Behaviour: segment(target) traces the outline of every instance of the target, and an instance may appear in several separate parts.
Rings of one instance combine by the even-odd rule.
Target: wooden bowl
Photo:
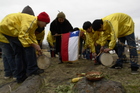
[[[87,72],[86,74],[86,78],[91,81],[95,81],[100,80],[103,78],[103,73],[101,72],[91,71],[93,72]]]

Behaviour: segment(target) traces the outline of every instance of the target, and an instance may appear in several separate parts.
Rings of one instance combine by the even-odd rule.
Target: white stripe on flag
[[[73,36],[75,37],[71,37],[70,36],[69,41],[68,45],[69,43],[68,48],[68,52],[69,58],[68,56],[69,60],[70,61],[74,61],[78,59],[78,46],[79,40],[79,36]]]

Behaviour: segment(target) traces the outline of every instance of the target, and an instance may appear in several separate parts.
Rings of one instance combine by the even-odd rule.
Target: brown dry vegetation
[[[127,92],[128,93],[140,93],[140,82],[139,84],[140,78],[140,74],[136,75],[131,75],[130,72],[131,72],[130,65],[129,63],[124,63],[124,68],[122,69],[111,69],[102,65],[95,65],[94,66],[93,61],[90,60],[80,59],[72,64],[65,63],[63,64],[58,64],[59,60],[58,61],[58,57],[54,58],[50,58],[50,61],[51,63],[49,67],[45,69],[45,74],[44,72],[41,76],[44,81],[44,84],[37,93],[72,93],[71,89],[74,84],[74,83],[71,82],[71,79],[77,77],[76,73],[85,73],[91,71],[100,71],[104,73],[104,78],[115,81],[120,82],[125,88]],[[4,80],[3,77],[4,77],[3,64],[1,59],[0,66],[0,88],[5,85],[9,85],[11,83],[8,83],[13,81],[12,79],[8,80]],[[44,53],[48,56],[49,56],[49,52],[46,51],[48,50],[44,50]],[[15,87],[13,89],[18,87],[20,85],[18,84],[14,84]],[[10,86],[9,89],[10,91]]]

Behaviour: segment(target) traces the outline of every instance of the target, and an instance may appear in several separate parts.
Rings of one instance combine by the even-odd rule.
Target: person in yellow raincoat
[[[101,37],[108,35],[110,35],[110,38],[109,47],[104,49],[103,48],[104,52],[107,52],[113,49],[116,43],[116,42],[118,38],[119,43],[118,48],[118,56],[119,58],[116,63],[112,68],[122,68],[123,66],[122,60],[123,56],[124,49],[125,43],[126,40],[129,47],[130,54],[131,70],[132,73],[130,74],[138,74],[139,65],[137,64],[138,62],[138,54],[137,54],[135,38],[134,31],[134,22],[132,18],[128,15],[123,13],[113,13],[115,14],[111,14],[103,18],[94,20],[92,24],[92,27],[95,31],[100,32],[100,31],[105,33],[101,35],[103,36]],[[106,39],[102,39],[102,41],[106,41]]]
[[[49,45],[50,51],[50,56],[52,57],[56,57],[55,54],[55,45],[56,39],[55,38],[51,33],[51,31],[49,31],[47,36],[47,40]]]
[[[13,13],[8,15],[4,17],[0,24],[0,33],[1,33],[7,38],[10,43],[15,54],[16,72],[17,79],[17,83],[21,83],[22,82],[29,76],[34,75],[32,74],[36,75],[44,72],[44,70],[39,69],[37,65],[37,60],[35,50],[36,49],[41,56],[42,52],[41,49],[37,42],[35,34],[35,30],[39,27],[43,28],[44,27],[50,22],[50,18],[48,14],[46,12],[42,12],[36,17],[28,14],[22,13]]]
[[[44,38],[45,32],[44,28],[45,30],[44,26],[43,28],[38,27],[35,31],[35,35],[38,43],[41,48],[42,48],[42,42]],[[34,12],[31,7],[27,5],[26,8],[25,6],[21,13],[24,13],[35,16]],[[36,53],[38,57],[38,52],[36,52]]]
[[[100,49],[100,45],[95,42],[98,40],[101,33],[93,30],[92,27],[92,25],[90,21],[86,21],[85,23],[84,21],[83,28],[85,31],[86,29],[86,39],[84,47],[84,50],[82,51],[85,51],[85,49],[90,48],[91,50],[92,55],[95,57],[97,56],[98,53],[99,55]],[[94,63],[97,64],[101,64],[98,62]]]
[[[16,68],[15,59],[14,52],[11,46],[10,45],[9,41],[7,39],[4,35],[0,33],[0,47],[2,50],[2,56],[4,67],[4,73],[5,71],[4,75],[4,79],[8,79],[11,78],[16,79],[16,72],[15,74]]]

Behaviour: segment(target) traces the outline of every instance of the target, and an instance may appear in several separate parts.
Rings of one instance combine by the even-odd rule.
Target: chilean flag
[[[61,35],[62,40],[61,38],[62,41],[61,42],[61,51],[62,61],[65,62],[70,62],[78,60],[79,48],[79,35],[80,31],[75,31],[67,33]]]

